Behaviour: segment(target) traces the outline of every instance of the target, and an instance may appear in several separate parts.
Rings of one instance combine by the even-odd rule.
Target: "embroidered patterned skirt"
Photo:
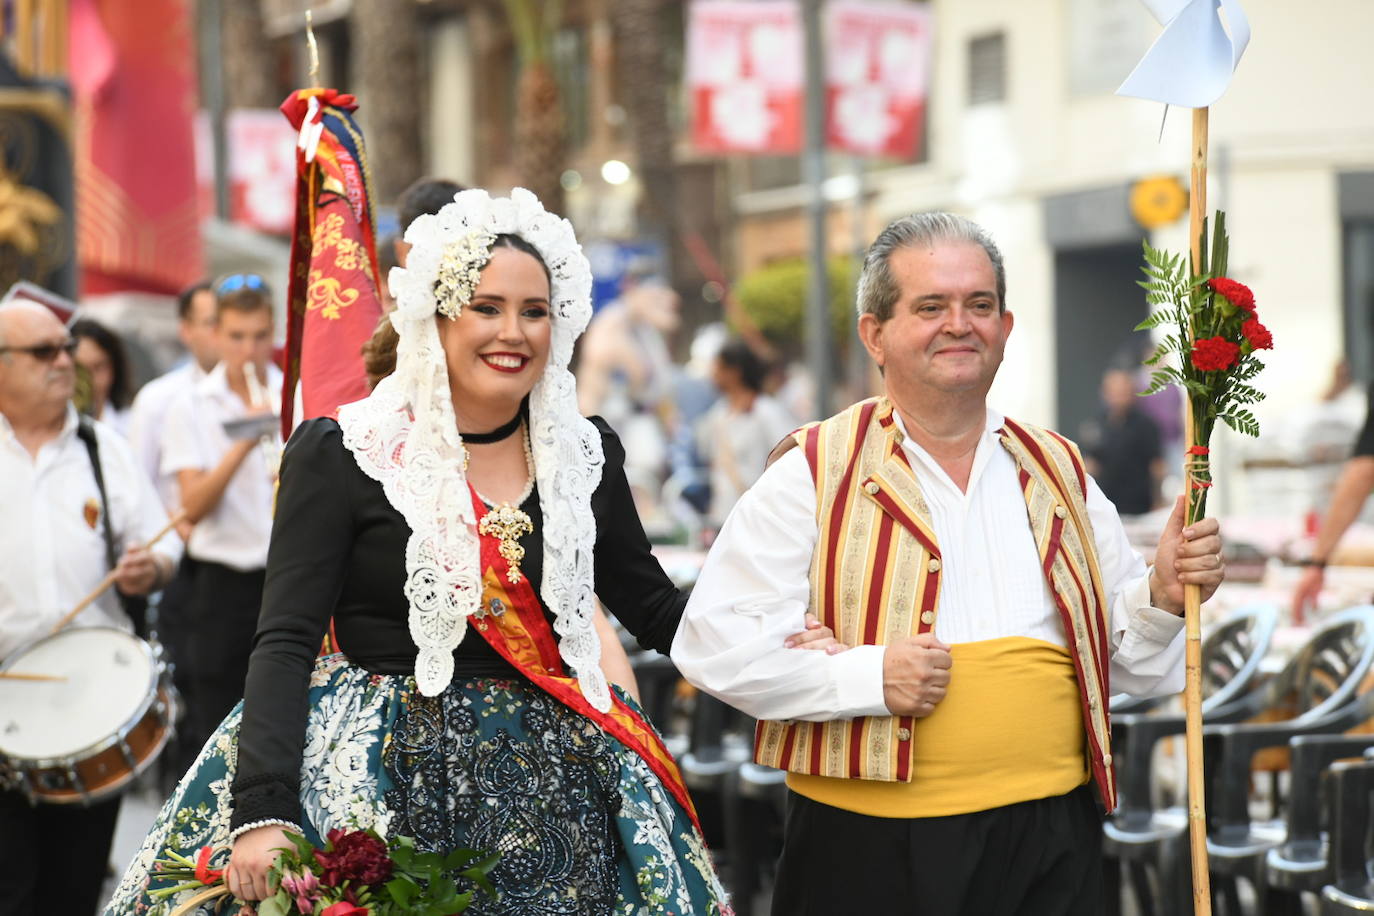
[[[383,833],[413,836],[420,847],[437,850],[465,847],[502,853],[490,876],[500,895],[494,901],[479,894],[467,913],[484,916],[728,916],[730,910],[702,840],[687,815],[645,762],[595,725],[522,680],[479,679],[451,685],[440,697],[422,697],[410,677],[372,675],[336,655],[319,660],[313,673],[301,786],[306,835],[318,845],[328,829],[372,827]],[[220,726],[167,802],[104,912],[108,916],[169,914],[179,900],[148,897],[150,865],[168,849],[191,856],[203,845],[224,845],[228,836],[240,714],[237,707]],[[208,904],[197,915],[215,912]]]

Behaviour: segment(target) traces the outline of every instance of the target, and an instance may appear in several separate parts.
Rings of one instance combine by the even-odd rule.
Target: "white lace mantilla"
[[[480,188],[461,192],[436,215],[423,215],[406,228],[407,268],[392,268],[388,281],[398,303],[390,318],[399,335],[396,371],[379,383],[370,397],[338,409],[345,442],[363,471],[381,484],[387,499],[413,529],[405,554],[410,633],[419,650],[415,674],[418,687],[427,697],[441,693],[453,678],[453,651],[467,633],[467,617],[481,606],[480,544],[436,321],[435,283],[446,246],[478,230],[519,236],[538,249],[551,275],[551,348],[546,368],[530,395],[530,438],[543,521],[543,575],[539,594],[554,614],[562,659],[576,675],[585,696],[599,711],[610,709],[610,692],[599,665],[600,645],[594,626],[593,561],[596,531],[589,498],[600,482],[604,457],[599,430],[578,412],[574,379],[569,367],[574,343],[591,318],[591,270],[569,222],[546,212],[532,193],[517,187],[508,198],[492,198]]]

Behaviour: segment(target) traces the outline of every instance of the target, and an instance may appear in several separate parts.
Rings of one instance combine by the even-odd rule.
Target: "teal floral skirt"
[[[372,675],[336,654],[319,660],[312,674],[300,796],[306,834],[317,845],[330,829],[375,828],[379,833],[413,836],[420,847],[437,851],[465,847],[502,853],[490,876],[499,893],[495,900],[478,895],[468,913],[480,916],[728,916],[731,912],[701,837],[684,810],[642,759],[588,720],[521,679],[478,679],[453,683],[440,697],[422,697],[410,676]],[[150,898],[150,868],[168,849],[191,857],[204,845],[223,846],[228,837],[241,710],[230,713],[169,798],[105,910],[106,916],[162,916],[178,906],[179,898]],[[213,902],[194,912],[199,916],[217,913]]]

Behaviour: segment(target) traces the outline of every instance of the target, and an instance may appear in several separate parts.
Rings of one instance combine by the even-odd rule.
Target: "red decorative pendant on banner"
[[[916,158],[921,151],[932,39],[932,18],[927,6],[834,0],[825,9],[827,129],[827,144],[834,149],[861,155],[884,156],[908,160]]]
[[[798,153],[801,149],[804,83],[803,29],[797,3],[726,0],[699,0],[689,6],[686,71],[693,112],[693,143],[706,152]]]

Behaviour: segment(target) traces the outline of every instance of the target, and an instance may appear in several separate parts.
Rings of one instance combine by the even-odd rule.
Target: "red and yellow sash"
[[[496,537],[480,535],[483,576],[482,608],[469,621],[494,649],[540,689],[569,708],[598,724],[606,733],[640,756],[663,782],[700,831],[697,815],[677,765],[655,730],[640,715],[612,691],[612,708],[604,713],[594,708],[582,693],[576,678],[565,673],[555,637],[527,575],[514,584],[507,579],[508,563],[499,553],[499,541]],[[488,509],[474,491],[474,506],[478,525]]]

